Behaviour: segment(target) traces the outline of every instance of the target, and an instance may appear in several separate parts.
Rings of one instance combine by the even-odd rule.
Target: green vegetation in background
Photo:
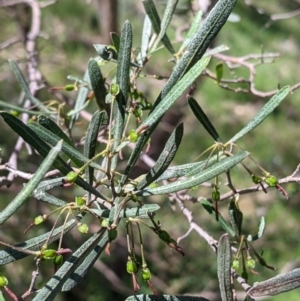
[[[256,87],[265,91],[276,89],[278,84],[297,83],[298,67],[293,62],[297,61],[297,48],[288,45],[299,46],[297,18],[277,22],[265,29],[265,17],[260,22],[259,15],[239,1],[234,11],[242,17],[239,23],[227,23],[215,43],[225,44],[231,48],[225,54],[238,56],[261,52],[262,44],[264,52],[281,52],[282,56],[274,64],[258,67]],[[68,39],[69,30],[82,33],[85,37],[96,37],[95,12],[81,1],[63,1],[43,11],[45,18],[44,30],[50,34],[49,40],[40,42],[41,52],[41,68],[48,75],[52,85],[67,84],[66,75],[71,74],[81,76],[89,58],[95,55],[94,50]],[[240,146],[250,150],[254,157],[258,158],[265,168],[281,176],[290,174],[299,162],[299,144],[289,137],[298,136],[299,106],[296,95],[290,95],[284,103],[259,128],[240,141]],[[197,235],[194,233],[182,242],[189,258],[203,258],[195,263],[175,257],[172,252],[156,245],[163,252],[163,256],[174,263],[172,267],[165,264],[157,268],[157,254],[150,256],[151,267],[170,287],[165,293],[175,293],[196,292],[207,287],[217,287],[217,279],[208,285],[201,275],[197,276],[195,272],[210,269],[209,262],[214,260],[214,256],[207,245],[200,243]],[[237,94],[217,88],[216,83],[209,79],[204,79],[199,85],[199,93],[194,96],[203,102],[203,107],[217,128],[221,137],[229,138],[253,117],[245,114],[238,118],[230,113],[237,106],[251,106],[251,112],[256,112],[267,100],[248,94]],[[267,205],[262,204],[261,195],[255,194],[249,196],[258,208],[264,207],[268,210],[267,221],[267,230],[278,226],[278,220],[283,220],[282,212],[285,212],[287,220],[291,216],[296,215],[290,222],[297,227],[297,216],[293,207],[281,206],[282,197],[276,193],[269,193]],[[185,131],[191,137],[185,137],[176,159],[178,163],[186,162],[186,153],[185,149],[189,149],[189,156],[195,157],[211,144],[211,138],[201,129],[195,134],[196,119],[189,123],[192,115],[186,115],[187,125]],[[167,75],[173,67],[172,63],[166,63],[166,59],[171,57],[164,50],[152,56],[155,63],[148,72],[152,74]],[[99,300],[99,296],[94,294],[98,286],[99,273],[86,280],[80,288],[81,298],[90,294],[89,301]],[[127,19],[138,18],[133,20],[134,36],[140,37],[140,15],[135,13],[134,3],[120,1],[121,11],[125,16],[129,4],[133,8],[120,24]],[[276,249],[284,250],[299,238],[290,236],[292,227],[282,232],[281,236],[287,239],[283,241],[275,241],[274,233],[266,233],[265,240],[272,239],[277,243]],[[280,252],[274,265],[280,268],[287,261],[298,256],[299,250],[295,247],[289,247],[287,252]],[[179,224],[167,207],[159,216],[173,220],[170,224],[175,236],[185,231],[184,226]],[[153,81],[155,87],[146,87],[150,98],[155,99],[162,83]],[[1,98],[9,94],[16,99],[17,84],[12,84],[12,88],[4,87],[4,93],[0,92]],[[216,224],[210,224],[211,220],[207,218],[207,227],[216,238],[222,233]],[[191,206],[198,214],[196,221],[205,220],[207,215],[199,205]],[[264,1],[265,8],[270,10],[277,6],[279,13],[286,8],[277,1],[271,5]],[[298,300],[299,292],[293,291],[284,296],[291,301]],[[272,277],[272,272],[261,270],[261,278]],[[208,274],[210,279],[216,278],[216,265]],[[78,137],[83,135],[85,124],[79,133],[73,133]],[[117,246],[124,250],[125,242],[120,241]],[[236,76],[247,75],[246,71],[238,71]],[[265,251],[271,257],[266,257],[268,262],[273,262],[272,254]],[[270,300],[279,301],[282,296],[269,298]],[[295,198],[300,195],[297,187],[294,193]],[[113,260],[104,258],[113,267]],[[112,297],[109,295],[100,297],[107,300]],[[140,45],[137,37],[133,46]],[[157,250],[150,247],[150,255]],[[166,53],[165,57],[158,58],[161,53]],[[289,115],[293,116],[289,122],[286,120]],[[211,67],[218,62],[212,60]],[[58,28],[63,27],[62,31],[53,28]],[[275,139],[265,139],[271,136]],[[15,81],[9,78],[10,83]],[[231,74],[226,70],[226,75]],[[86,295],[82,293],[86,289]],[[114,296],[114,300],[120,297]],[[8,36],[12,35],[10,30]]]

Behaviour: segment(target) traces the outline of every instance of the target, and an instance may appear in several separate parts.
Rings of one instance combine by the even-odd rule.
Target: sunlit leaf
[[[46,157],[34,175],[30,180],[17,195],[14,199],[10,201],[8,205],[0,212],[0,224],[2,224],[19,209],[36,188],[45,175],[52,166],[58,155],[61,149],[63,140],[61,140],[52,149]]]
[[[285,292],[292,290],[296,288],[300,287],[300,269],[295,269],[285,274],[280,274],[275,277],[269,279],[261,282],[256,282],[253,287],[249,290],[246,292],[252,297],[259,297],[276,295]]]
[[[218,243],[217,259],[218,267],[218,274],[219,284],[222,301],[234,301],[231,282],[231,267],[232,263],[231,256],[231,248],[229,239],[228,234],[223,234],[225,235],[222,235]]]
[[[166,194],[182,190],[191,188],[211,179],[220,174],[230,169],[240,162],[246,158],[250,154],[247,152],[240,152],[217,163],[202,171],[199,171],[199,174],[180,180],[178,180],[172,183],[164,185],[154,188],[146,188],[143,190],[137,191],[136,194],[144,196],[151,195],[155,195]]]
[[[72,254],[70,258],[68,258],[54,275],[36,295],[32,301],[50,301],[54,300],[57,295],[61,290],[64,284],[67,280],[81,264],[97,245],[105,233],[107,229],[102,229],[96,233],[78,248],[77,251]]]
[[[232,138],[227,142],[230,143],[234,143],[239,139],[244,136],[255,128],[261,123],[262,123],[267,116],[274,110],[289,93],[290,92],[290,88],[289,86],[285,86],[278,91],[261,109],[249,123],[240,131]]]
[[[77,220],[73,219],[69,221],[63,226],[59,227],[53,231],[50,231],[46,233],[35,237],[19,244],[14,245],[14,246],[22,249],[35,251],[40,250],[47,240],[49,244],[59,239],[61,235],[62,231],[66,233],[72,229],[76,224]],[[28,254],[11,248],[7,248],[0,251],[0,265],[4,265],[9,263],[23,258],[29,255]]]
[[[207,57],[197,62],[189,72],[179,81],[177,85],[172,88],[171,90],[162,100],[142,123],[137,130],[137,131],[141,130],[145,127],[149,127],[159,120],[171,106],[182,94],[196,79],[202,72],[209,62],[211,58]]]

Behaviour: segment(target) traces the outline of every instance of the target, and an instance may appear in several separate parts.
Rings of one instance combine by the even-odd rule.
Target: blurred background
[[[294,85],[300,82],[300,42],[299,27],[300,0],[260,0],[238,1],[231,18],[223,28],[211,47],[224,44],[230,48],[225,52],[227,64],[223,63],[223,79],[228,79],[227,86],[222,88],[209,75],[214,75],[222,57],[214,57],[209,66],[209,72],[197,81],[194,97],[201,105],[224,141],[229,139],[250,120],[269,98],[274,90],[285,85]],[[41,29],[37,40],[38,66],[42,76],[44,88],[38,91],[36,96],[43,101],[61,103],[61,109],[66,111],[71,108],[76,97],[75,92],[51,93],[49,87],[60,87],[72,83],[67,78],[67,74],[82,77],[87,67],[88,59],[97,56],[92,44],[111,44],[109,32],[119,32],[125,20],[131,20],[134,35],[133,48],[138,50],[140,46],[144,11],[141,1],[121,0],[66,0],[62,1],[39,1],[41,8]],[[244,214],[244,234],[256,234],[260,215],[266,217],[266,230],[263,238],[254,243],[256,250],[263,253],[268,264],[276,267],[277,271],[269,270],[256,264],[257,275],[249,273],[249,283],[257,282],[298,267],[300,263],[299,201],[300,193],[298,183],[283,185],[290,195],[288,202],[276,189],[270,189],[267,194],[260,192],[242,195],[239,204]],[[182,294],[201,295],[213,301],[219,300],[216,258],[209,245],[194,231],[179,243],[186,253],[185,258],[167,246],[149,231],[143,232],[148,265],[153,273],[153,283],[157,290],[166,294]],[[249,151],[258,163],[266,170],[280,178],[285,178],[293,173],[300,161],[299,121],[300,117],[299,90],[294,90],[262,125],[239,141],[238,146]],[[32,13],[30,6],[23,1],[0,1],[0,100],[18,105],[21,90],[10,69],[7,59],[14,59],[26,75],[27,65],[26,50],[24,46],[26,33],[30,30]],[[111,257],[103,254],[83,282],[70,292],[62,293],[56,300],[80,300],[93,301],[112,300],[121,301],[133,293],[131,277],[126,271],[127,251],[124,223],[120,228],[118,239],[112,244]],[[179,122],[184,122],[185,135],[175,161],[176,165],[191,162],[213,143],[210,137],[196,119],[183,98],[174,105],[161,124],[152,143],[149,155],[155,160],[164,141]],[[10,243],[21,242],[51,229],[52,220],[24,236],[23,231],[32,221],[35,216],[49,211],[48,207],[31,198],[18,212],[19,217],[13,216],[0,229],[0,239]],[[153,75],[168,77],[173,69],[172,57],[164,48],[152,55],[143,73],[148,76],[139,80],[137,85],[151,103],[155,100],[166,80],[156,80]],[[215,1],[180,1],[168,32],[175,49],[179,48],[196,10],[202,8],[205,16]],[[188,222],[177,206],[171,205],[168,199],[155,197],[144,202],[158,202],[162,208],[156,214],[163,227],[175,238],[184,235],[189,228]],[[10,288],[20,295],[28,288],[34,266],[33,258],[29,257],[0,269],[10,280]],[[194,221],[217,240],[224,232],[216,221],[211,218],[199,203],[186,202],[185,206],[193,212]],[[8,161],[18,137],[0,119],[1,134],[2,164]],[[0,208],[4,208],[22,187],[24,180],[17,177],[9,187],[0,185]],[[19,154],[18,169],[33,174],[41,160],[35,153],[30,156],[25,148]],[[245,188],[253,185],[247,173],[240,168],[232,177],[237,188]],[[64,240],[65,247],[76,248],[87,239],[74,230]],[[88,122],[82,117],[73,132],[73,139],[78,142],[84,136]],[[300,300],[300,289],[265,300]],[[73,187],[52,192],[67,201],[73,201],[75,193]],[[38,285],[43,285],[52,274],[51,263],[43,265]],[[248,93],[250,69],[255,67],[254,88]],[[227,218],[227,201],[220,204],[220,212]],[[159,12],[162,17],[166,2],[156,1]],[[195,196],[209,197],[209,190],[202,188]],[[234,66],[247,56],[252,58],[238,68]],[[140,281],[142,293],[151,293],[150,289]],[[237,283],[238,300],[243,300],[244,294]],[[111,67],[103,66],[103,75],[110,76]],[[91,104],[86,110],[92,114],[97,105]],[[8,173],[0,169],[0,178]]]

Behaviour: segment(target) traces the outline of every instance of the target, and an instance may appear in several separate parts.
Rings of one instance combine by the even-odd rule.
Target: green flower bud
[[[8,285],[8,280],[5,276],[1,275],[0,276],[0,288],[2,288]]]
[[[142,269],[142,271],[141,276],[144,281],[149,281],[151,278],[151,273],[149,269],[147,268],[146,268]]]
[[[77,228],[80,233],[87,234],[89,230],[89,228],[87,224],[83,223],[79,223],[77,226]]]
[[[75,202],[77,206],[82,206],[86,204],[86,203],[83,197],[75,197]]]
[[[255,260],[251,258],[248,258],[246,262],[247,267],[251,269],[254,269],[255,267]]]
[[[239,267],[239,260],[238,259],[234,259],[232,264],[232,268],[235,270],[237,270]]]
[[[139,196],[133,195],[132,194],[131,199],[133,202],[137,202],[139,200],[138,197]]]
[[[103,220],[101,222],[101,226],[105,228],[107,228],[109,225],[109,219],[107,218],[103,218]]]
[[[135,262],[131,260],[128,260],[126,266],[127,272],[130,274],[134,274],[138,271],[137,266]]]
[[[10,112],[13,116],[17,117],[21,114],[19,112],[15,110],[11,110]]]
[[[276,187],[274,186],[278,185],[278,180],[275,176],[271,175],[267,177],[264,179],[264,180],[267,185],[271,187]]]
[[[216,202],[220,200],[220,192],[217,190],[213,190],[212,193],[212,200]]]
[[[116,229],[112,229],[108,231],[108,237],[110,242],[116,239],[117,237],[117,231]]]
[[[44,222],[45,220],[45,219],[42,215],[38,215],[40,216],[35,217],[34,221],[34,225],[38,225]]]
[[[63,88],[67,91],[73,91],[75,89],[75,85],[67,85]]]
[[[53,262],[54,266],[61,266],[63,262],[63,257],[62,255],[58,255],[54,257]]]
[[[129,139],[131,142],[135,142],[137,141],[139,136],[135,130],[131,130],[129,133]]]
[[[41,257],[44,259],[54,259],[56,256],[56,250],[51,249],[47,249],[41,252]]]
[[[143,113],[141,109],[135,109],[137,110],[133,110],[135,111],[133,112],[136,118],[142,117],[143,115]]]
[[[109,91],[110,94],[114,96],[118,95],[120,91],[120,89],[118,85],[113,83],[114,84],[111,84]]]
[[[137,91],[136,90],[131,93],[130,94],[130,95],[133,100],[137,100],[139,97],[139,95]]]
[[[254,174],[252,176],[252,181],[254,184],[258,184],[263,180],[261,178]]]
[[[72,171],[68,173],[65,178],[65,181],[69,183],[74,183],[76,180],[78,176],[78,174],[76,172]]]

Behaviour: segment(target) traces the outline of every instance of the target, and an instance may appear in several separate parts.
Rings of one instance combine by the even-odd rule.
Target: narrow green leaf
[[[88,127],[85,139],[83,152],[84,156],[90,159],[95,155],[96,148],[97,144],[97,139],[99,131],[100,126],[105,124],[106,125],[108,121],[108,116],[106,112],[104,111],[96,111],[93,115]],[[93,183],[93,178],[94,168],[90,165],[85,171],[85,175],[88,183],[91,184]]]
[[[221,62],[217,63],[216,68],[216,75],[217,81],[219,84],[223,76],[223,64],[224,63]]]
[[[46,157],[50,151],[50,147],[31,130],[30,128],[17,118],[12,115],[5,112],[0,112],[1,115],[6,123],[20,136],[37,151],[43,156],[41,157]],[[56,168],[63,171],[64,171],[66,175],[71,169],[66,167],[64,162],[60,159],[59,162],[53,164]],[[60,165],[62,166],[57,166]]]
[[[0,291],[0,301],[6,301],[3,295],[2,291]]]
[[[118,196],[114,201],[114,205],[109,212],[109,216],[108,218],[109,224],[113,223],[113,221],[114,221],[116,217],[116,213],[118,212],[120,203],[120,199]]]
[[[153,0],[143,0],[142,2],[146,13],[151,21],[154,31],[158,36],[159,37],[160,36],[161,28],[161,21],[157,11],[154,3]],[[160,38],[163,44],[168,50],[169,52],[173,54],[174,50],[170,41],[167,35],[165,35],[167,34],[162,32],[163,35]],[[165,22],[167,23],[167,17]],[[155,50],[155,48],[152,49]]]
[[[33,197],[43,202],[51,204],[51,205],[59,207],[67,205],[67,202],[66,202],[51,195],[42,190],[35,189],[31,195]]]
[[[243,217],[243,214],[237,206],[236,203],[236,199],[234,198],[233,197],[229,203],[228,207],[228,211],[229,217],[233,230],[234,229],[236,236],[236,237],[240,237],[241,233]]]
[[[49,190],[55,187],[62,186],[64,182],[65,177],[60,177],[56,178],[47,180],[44,180],[40,182],[36,190],[45,191]]]
[[[74,272],[80,265],[88,255],[97,245],[105,233],[107,229],[102,229],[95,234],[79,247],[76,252],[72,254],[72,255],[59,269],[54,275],[45,285],[34,298],[33,301],[50,301],[54,300],[56,296],[61,290],[64,284],[67,280]]]
[[[74,219],[73,219],[69,221],[63,226],[61,226],[54,230],[53,233],[50,231],[46,233],[33,238],[19,244],[14,245],[15,247],[34,251],[40,250],[47,240],[49,244],[59,239],[62,231],[65,233],[69,232],[76,224],[78,222]],[[0,251],[0,265],[4,265],[9,263],[23,258],[29,255],[26,253],[9,248]],[[51,236],[50,238],[49,240],[49,236]]]
[[[195,64],[203,55],[213,40],[226,22],[237,0],[219,0],[213,8],[206,19],[204,21],[199,29],[191,40],[179,63],[175,66],[174,73],[180,72],[181,76]]]
[[[187,74],[179,81],[177,85],[172,88],[171,90],[162,100],[142,123],[137,130],[137,131],[141,130],[146,127],[150,126],[159,120],[171,106],[182,94],[196,79],[200,75],[204,69],[208,64],[210,60],[209,56],[208,58],[204,58],[197,62]]]
[[[125,114],[126,106],[130,83],[130,63],[132,43],[132,32],[131,23],[128,21],[126,21],[123,26],[120,39],[120,48],[118,58],[118,62],[116,78],[116,83],[119,87],[120,91],[116,97],[116,101],[114,104],[114,127],[113,134],[114,140],[113,149],[115,149],[120,143],[123,133],[125,121]],[[111,169],[115,169],[118,159],[118,153],[112,158],[112,164]]]
[[[24,141],[31,145],[41,156],[45,158],[48,154],[51,149],[48,144],[45,143],[42,139],[37,136],[35,132],[30,129],[30,128],[17,118],[10,114],[5,112],[0,112],[0,114],[3,118],[6,123],[20,136],[24,139]],[[101,199],[105,199],[105,197],[101,195],[98,191],[86,182],[80,177],[77,177],[75,183],[84,189],[92,193]],[[63,175],[67,175],[70,171],[74,170],[67,164],[58,156],[56,160],[54,161],[53,166],[60,171]]]
[[[170,23],[178,3],[178,0],[168,0],[160,26],[160,31],[153,46],[153,49],[156,49],[160,41],[161,41],[171,54],[174,54],[175,52],[172,45],[166,35],[166,31]]]
[[[285,274],[280,274],[275,277],[269,279],[265,281],[260,282],[256,282],[253,287],[249,290],[246,293],[252,297],[272,296],[275,295],[295,289],[299,287],[300,287],[300,270],[299,268],[291,271]]]
[[[124,24],[122,29],[120,41],[120,48],[118,58],[118,64],[116,78],[116,84],[120,87],[120,92],[117,96],[117,100],[122,106],[126,105],[128,94],[129,88],[130,72],[130,62],[132,46],[132,39],[133,39],[131,23],[127,20]]]
[[[167,295],[146,295],[142,294],[140,295],[136,295],[128,297],[125,301],[210,301],[207,299],[202,297],[198,297],[183,295],[185,296]]]
[[[257,238],[258,240],[261,236],[262,237],[263,234],[265,229],[265,219],[263,215],[260,219],[259,224]],[[256,238],[255,236],[254,238]]]
[[[115,48],[117,52],[119,52],[120,46],[120,38],[118,34],[114,32],[112,32],[110,33],[113,45]]]
[[[160,31],[160,27],[161,21],[158,13],[156,9],[155,4],[153,1],[154,0],[143,0],[142,3],[144,7],[146,13],[152,24],[153,29],[156,34],[158,35]]]
[[[86,103],[87,97],[89,92],[88,85],[84,85],[79,88],[79,89],[75,103],[74,109],[72,110],[76,113],[71,115],[72,117],[70,122],[69,129],[72,129],[73,126],[77,119],[78,119],[80,111],[85,108],[87,101]],[[83,82],[89,84],[90,82],[89,73],[87,69],[86,71],[83,78]]]
[[[206,161],[200,161],[202,162],[197,162],[184,164],[175,166],[172,166],[167,169],[155,182],[157,182],[173,178],[178,178],[184,176],[185,176],[190,172],[188,171],[196,169],[197,170],[196,174],[197,173],[202,170],[204,166]]]
[[[223,216],[219,213],[218,214],[218,222],[223,229],[232,237],[235,237],[236,235],[235,231],[232,228],[226,221]],[[214,207],[209,201],[205,199],[201,199],[201,204],[207,212],[215,218],[216,216],[215,208]]]
[[[65,142],[75,149],[75,147],[71,140],[70,139],[61,129],[54,121],[46,116],[42,115],[39,115],[38,118],[38,123],[56,135]]]
[[[160,209],[160,206],[156,204],[144,204],[146,205],[130,208],[126,208],[121,210],[120,214],[120,218],[138,217],[139,218],[149,218],[148,213],[149,212],[154,212]],[[110,214],[111,210],[91,209],[91,211],[101,218],[108,218]]]
[[[88,81],[86,81],[81,78],[77,77],[78,76],[68,75],[67,78],[68,79],[77,83],[84,86],[88,86],[89,85],[89,81],[89,77],[86,77],[86,80],[88,80]]]
[[[143,28],[141,45],[141,49],[139,54],[137,58],[138,63],[142,66],[144,62],[145,58],[146,59],[149,47],[149,43],[151,34],[152,26],[151,21],[148,16],[149,15],[146,15],[144,21]]]
[[[100,110],[105,110],[109,115],[110,109],[109,111],[109,106],[105,103],[105,99],[107,92],[105,86],[105,81],[103,77],[100,69],[97,63],[94,59],[91,59],[88,64],[88,69],[91,85],[94,92],[94,95],[97,103]]]
[[[21,113],[25,113],[31,115],[40,115],[40,112],[36,111],[29,110],[21,108],[21,107],[10,104],[0,100],[0,108],[5,108],[3,109],[15,111]],[[50,115],[54,114],[52,112],[50,113],[43,113],[49,115]]]
[[[216,47],[215,47],[211,49],[207,50],[203,56],[203,57],[206,56],[212,56],[221,52],[223,52],[229,50],[229,47],[225,45],[221,45]]]
[[[196,33],[200,25],[202,18],[202,11],[198,11],[194,19],[184,40],[178,52],[179,53],[181,53],[187,46],[190,42],[193,37]]]
[[[121,211],[120,216],[122,218],[134,217],[145,218],[149,218],[148,213],[149,212],[154,212],[160,209],[160,206],[156,204],[145,204],[145,205],[137,207],[131,208],[125,208],[125,209]]]
[[[184,165],[173,166],[169,167],[156,181],[156,182],[169,179],[172,178],[178,178],[184,176],[191,176],[197,174],[215,163],[221,161],[228,157],[223,153],[221,152],[217,155],[215,155],[206,160],[201,161],[192,163],[182,164]]]
[[[215,141],[220,141],[219,135],[218,134],[214,127],[207,116],[202,109],[198,103],[193,97],[189,96],[187,98],[191,109],[196,117],[206,130],[212,137],[214,140]]]
[[[156,106],[165,96],[177,83],[192,66],[194,66],[198,60],[200,60],[211,43],[217,35],[220,30],[225,23],[233,8],[237,0],[219,0],[211,11],[207,18],[204,21],[199,29],[191,40],[182,56],[179,61],[175,66],[173,71],[168,81],[164,87],[160,95],[156,101],[154,105]]]
[[[139,190],[144,188],[155,181],[168,167],[172,161],[180,145],[183,133],[183,123],[181,123],[173,132],[169,138],[166,144],[164,149],[161,153],[159,157],[154,165],[146,175],[141,182],[139,182],[135,190]]]
[[[75,108],[70,110],[66,115],[67,117],[71,117],[78,116],[75,118],[78,118],[79,114],[89,106],[90,100],[87,94],[87,99],[86,97],[85,101],[82,106],[77,106],[75,103]],[[69,124],[69,130],[71,130],[72,127]],[[71,119],[71,123],[70,124],[72,124],[73,120],[74,119]]]
[[[211,179],[220,174],[230,169],[239,163],[246,158],[250,154],[247,152],[240,152],[217,163],[204,170],[198,174],[194,176],[168,184],[159,187],[153,188],[148,188],[136,192],[136,195],[146,196],[151,195],[155,195],[166,194],[182,190],[191,188]]]
[[[12,60],[8,60],[11,68],[17,80],[25,94],[27,99],[29,99],[33,105],[37,106],[39,109],[47,114],[55,115],[52,113],[54,112],[49,111],[47,107],[43,105],[41,101],[31,95],[31,93],[27,83],[21,71],[16,63]]]
[[[45,128],[36,123],[29,123],[27,126],[38,135],[38,137],[42,139],[52,145],[56,144],[59,139],[56,135]],[[64,142],[63,141],[62,150],[63,152],[68,155],[69,158],[79,167],[80,167],[84,164],[90,161],[90,159],[86,157],[81,153],[75,149],[75,148]],[[94,162],[90,162],[90,165],[95,168],[100,169],[102,169],[100,165]]]
[[[99,243],[93,248],[90,254],[86,256],[84,260],[70,277],[64,284],[62,288],[62,291],[68,291],[75,287],[75,286],[83,280],[88,272],[93,266],[95,262],[96,262],[108,243],[108,237],[107,230],[104,235],[101,239]]]
[[[51,167],[58,155],[61,150],[62,144],[62,139],[52,149],[46,157],[34,175],[13,200],[1,211],[0,216],[0,224],[2,224],[11,216],[18,210],[18,208],[22,206],[27,199],[32,193],[38,185],[48,171]]]
[[[289,86],[285,86],[278,91],[260,110],[250,122],[239,132],[232,138],[227,142],[230,143],[234,143],[239,139],[244,136],[255,128],[261,123],[262,123],[267,116],[274,110],[289,93],[290,92],[290,88]]]
[[[234,301],[233,297],[231,281],[231,267],[232,263],[231,258],[231,249],[228,234],[225,234],[221,236],[221,237],[218,244],[217,259],[218,265],[218,274],[219,284],[222,301]]]
[[[254,236],[250,235],[247,236],[247,240],[250,241],[254,241],[258,239],[263,235],[265,228],[265,219],[263,215],[260,219],[258,228],[258,233],[255,235]]]
[[[132,142],[130,140],[126,140],[122,142],[121,142],[115,150],[116,153],[120,151],[129,144]]]

